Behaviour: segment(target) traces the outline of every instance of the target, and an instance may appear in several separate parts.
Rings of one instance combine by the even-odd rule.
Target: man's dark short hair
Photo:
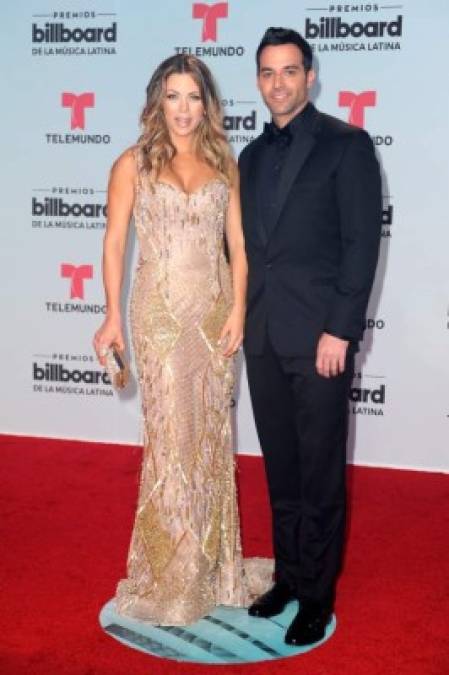
[[[309,43],[295,30],[279,27],[269,27],[266,31],[257,49],[256,54],[257,71],[259,72],[260,68],[260,55],[263,49],[268,46],[275,46],[287,44],[292,44],[296,45],[302,54],[303,58],[303,67],[306,72],[310,71],[312,67],[313,55],[312,49]]]

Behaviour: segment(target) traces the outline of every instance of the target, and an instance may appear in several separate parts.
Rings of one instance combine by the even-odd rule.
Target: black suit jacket
[[[239,159],[243,224],[248,262],[247,318],[245,332],[245,351],[252,354],[262,353],[267,330],[275,351],[284,356],[315,356],[318,339],[323,331],[356,342],[362,338],[366,309],[376,269],[381,228],[382,201],[380,171],[370,136],[363,130],[317,111],[310,103],[302,113],[304,134],[295,135],[280,178],[276,215],[270,233],[265,233],[260,219],[256,189],[260,154],[265,142],[261,135],[243,149]]]

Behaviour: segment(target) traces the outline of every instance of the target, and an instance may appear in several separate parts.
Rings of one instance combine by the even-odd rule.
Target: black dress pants
[[[346,491],[345,484],[348,397],[353,375],[354,353],[348,352],[344,373],[328,379],[317,374],[314,358],[278,356],[267,338],[263,355],[246,354],[247,375],[256,425],[265,463],[272,513],[276,581],[286,583],[298,597],[329,607],[333,606],[336,580],[340,567],[344,540]]]

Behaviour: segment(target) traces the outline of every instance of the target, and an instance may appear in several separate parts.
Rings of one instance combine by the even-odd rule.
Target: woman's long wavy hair
[[[146,89],[147,99],[140,118],[142,133],[137,142],[143,154],[143,168],[148,174],[150,181],[156,181],[162,170],[172,159],[177,151],[171,142],[163,111],[163,101],[167,79],[171,74],[189,73],[199,88],[205,113],[195,132],[195,152],[205,161],[228,183],[232,182],[234,164],[230,148],[223,130],[221,105],[211,73],[202,61],[192,55],[175,55],[164,60],[155,71]]]

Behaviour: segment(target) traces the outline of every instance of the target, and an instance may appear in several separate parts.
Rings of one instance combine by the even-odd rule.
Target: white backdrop
[[[446,223],[448,180],[448,124],[446,51],[449,5],[443,0],[385,5],[370,3],[334,4],[288,0],[230,0],[226,2],[90,0],[65,3],[58,0],[22,0],[2,7],[2,38],[0,46],[3,89],[1,233],[2,368],[4,375],[0,413],[0,432],[7,433],[134,443],[140,439],[140,408],[135,385],[122,397],[114,393],[94,359],[90,341],[103,316],[101,256],[107,176],[112,160],[136,139],[146,83],[158,62],[176,51],[189,51],[205,59],[218,81],[226,112],[225,124],[236,153],[261,131],[268,117],[255,87],[254,51],[267,25],[294,26],[312,42],[317,60],[318,80],[313,97],[319,109],[365,127],[373,136],[384,173],[384,223],[380,263],[350,402],[351,418],[350,461],[366,464],[449,470],[448,441],[449,415],[449,287],[447,257],[449,234]],[[236,443],[239,453],[258,453],[243,364],[236,397]],[[129,243],[125,301],[129,295],[136,246],[133,233]]]

